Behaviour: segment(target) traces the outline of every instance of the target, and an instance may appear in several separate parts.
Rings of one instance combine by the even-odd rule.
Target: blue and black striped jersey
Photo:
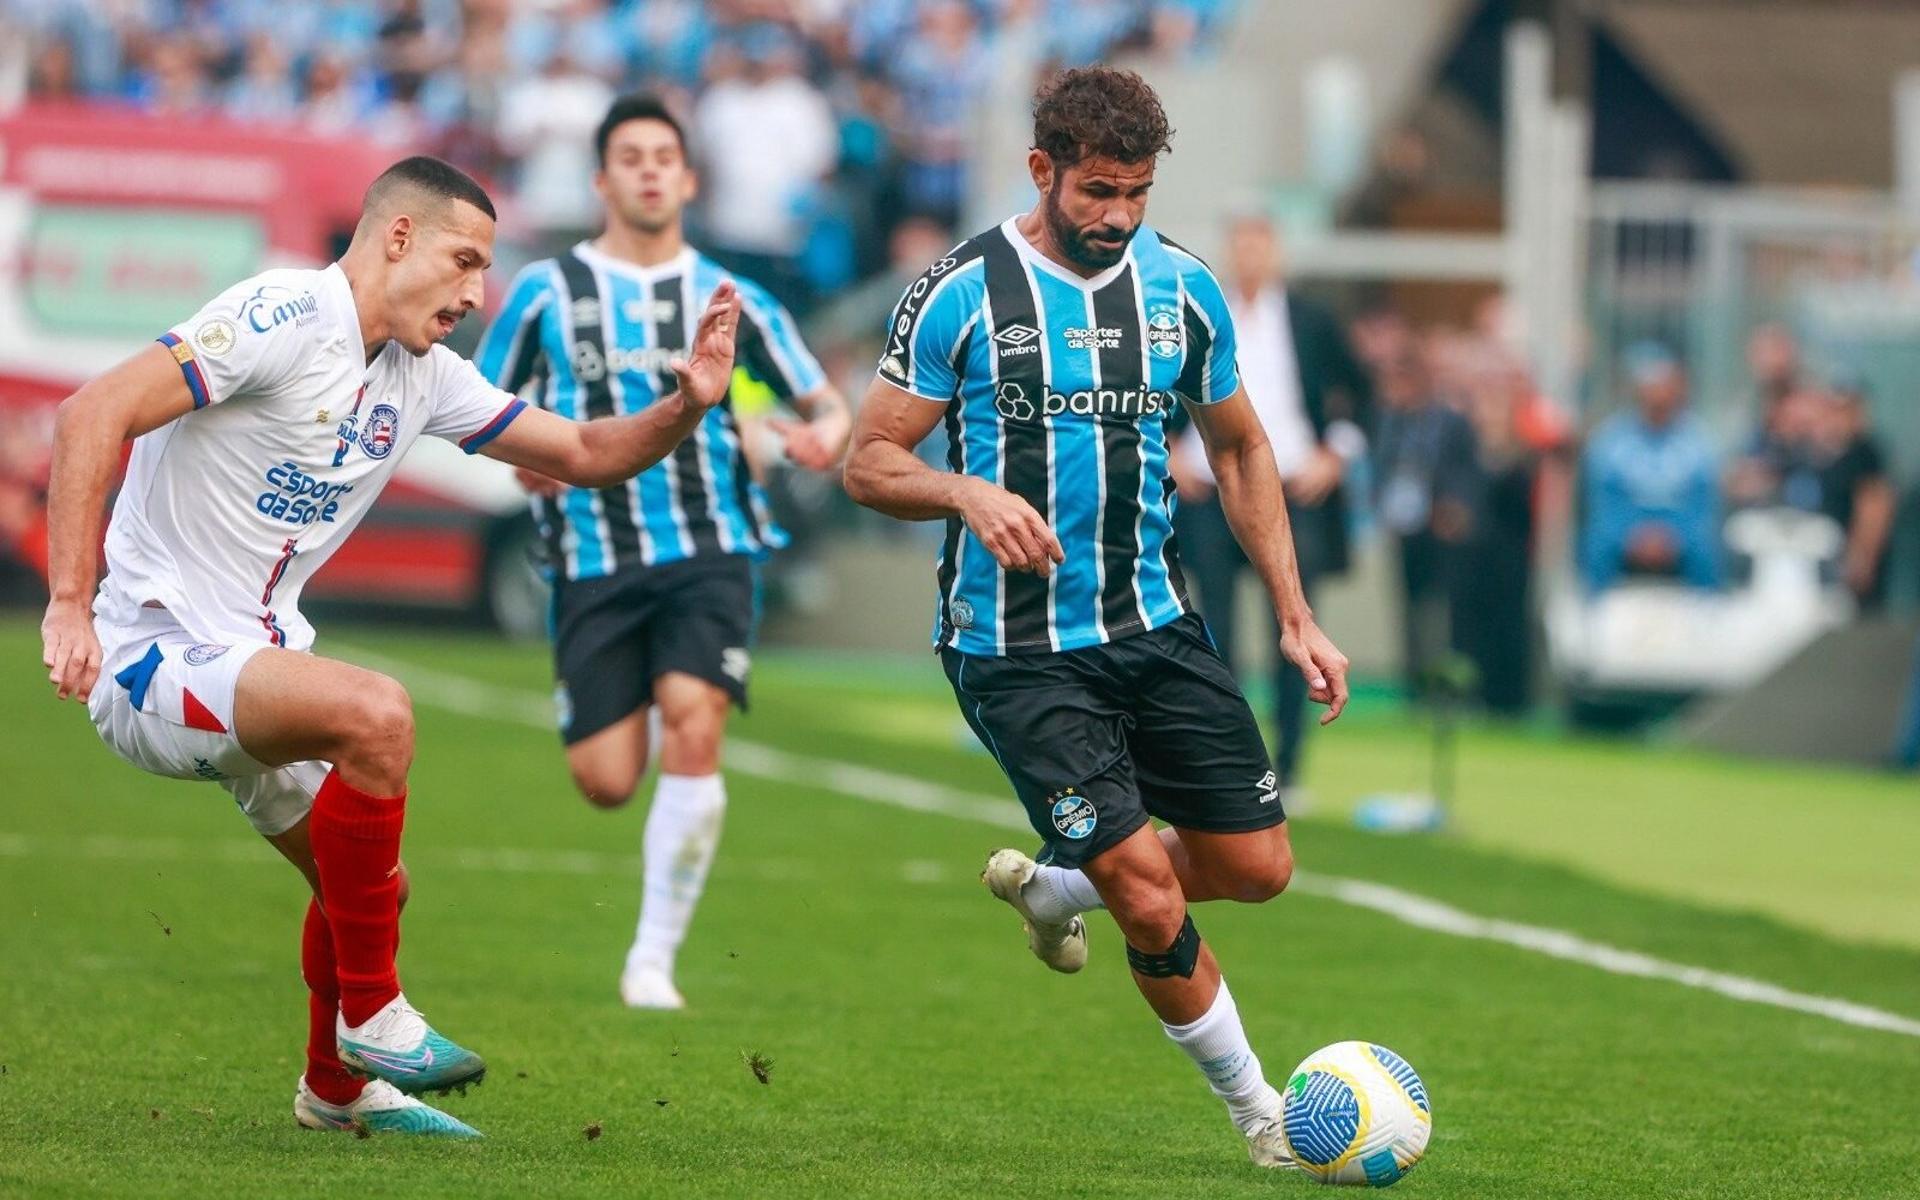
[[[1221,288],[1201,260],[1143,225],[1120,263],[1091,279],[1082,278],[1041,255],[1009,221],[958,246],[909,286],[895,310],[878,370],[882,380],[944,406],[951,470],[985,478],[1027,499],[1055,530],[1066,559],[1049,577],[1004,571],[961,520],[949,520],[939,562],[935,645],[981,655],[1077,649],[1163,626],[1190,610],[1170,521],[1174,503],[1164,423],[1177,400],[1203,405],[1223,401],[1238,389],[1232,324]]]
[[[741,292],[743,318],[736,339],[736,362],[786,401],[823,388],[826,375],[800,339],[791,316],[758,285],[731,274],[690,247],[668,263],[646,268],[610,257],[583,242],[564,255],[532,263],[518,274],[475,356],[481,372],[505,390],[517,393],[560,415],[580,419],[638,412],[676,387],[668,362],[684,353],[709,296],[723,279],[732,278]],[[621,567],[665,564],[715,552],[757,555],[784,544],[786,536],[770,521],[742,454],[740,434],[729,403],[716,407],[671,455],[624,485],[595,489],[569,488],[553,501],[536,498],[533,505],[554,566],[570,579],[600,578]]]

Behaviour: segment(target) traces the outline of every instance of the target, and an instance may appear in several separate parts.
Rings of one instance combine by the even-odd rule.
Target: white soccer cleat
[[[344,1065],[353,1073],[386,1081],[406,1093],[445,1092],[483,1082],[487,1067],[480,1056],[450,1041],[431,1027],[401,993],[359,1027],[348,1027],[344,1013],[336,1015],[337,1050]]]
[[[627,968],[620,981],[620,994],[625,1005],[630,1008],[656,1010],[680,1010],[686,1008],[685,1000],[666,971],[654,966],[640,966]]]
[[[1078,914],[1061,924],[1042,923],[1035,918],[1023,895],[1023,890],[1038,870],[1038,864],[1022,852],[1011,848],[996,850],[989,858],[981,878],[993,894],[1013,907],[1021,916],[1032,953],[1053,970],[1063,973],[1076,973],[1085,966],[1089,954],[1084,920]]]
[[[1276,1110],[1271,1116],[1262,1119],[1245,1132],[1249,1153],[1254,1164],[1262,1168],[1288,1170],[1300,1169],[1285,1138],[1281,1113]]]
[[[294,1113],[298,1124],[308,1129],[333,1132],[404,1133],[461,1139],[476,1139],[483,1136],[469,1125],[402,1092],[382,1080],[368,1081],[355,1101],[343,1106],[331,1105],[312,1092],[302,1076],[296,1091]]]

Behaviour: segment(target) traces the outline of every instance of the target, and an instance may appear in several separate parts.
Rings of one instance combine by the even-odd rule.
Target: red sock
[[[406,795],[388,798],[373,797],[344,783],[336,769],[328,774],[316,796],[309,823],[310,839],[325,901],[325,918],[332,931],[341,1012],[349,1026],[361,1025],[400,993],[395,962],[398,938],[399,854]]]
[[[331,929],[317,901],[310,901],[302,932],[302,973],[309,989],[309,1032],[305,1078],[309,1088],[323,1101],[341,1107],[358,1098],[365,1083],[348,1072],[337,1056],[335,1017],[338,1008],[339,994]]]

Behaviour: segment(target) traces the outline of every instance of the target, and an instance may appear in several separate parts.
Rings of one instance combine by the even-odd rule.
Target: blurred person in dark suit
[[[1359,454],[1372,413],[1372,386],[1335,316],[1287,287],[1280,237],[1268,217],[1248,214],[1233,218],[1227,227],[1226,297],[1236,325],[1240,374],[1271,446],[1284,484],[1303,585],[1311,604],[1319,580],[1348,569],[1349,553],[1344,482],[1349,458]],[[1171,460],[1181,499],[1173,519],[1182,563],[1219,651],[1231,665],[1237,638],[1234,597],[1240,574],[1249,564],[1229,528],[1197,433],[1189,425],[1181,433]],[[1295,787],[1306,729],[1304,676],[1275,659],[1275,770],[1282,789]]]
[[[1845,378],[1821,395],[1816,432],[1821,511],[1839,524],[1847,537],[1840,567],[1841,579],[1864,611],[1877,610],[1885,601],[1884,567],[1898,503],[1897,490],[1888,476],[1886,454],[1871,429],[1864,382]]]
[[[1376,507],[1382,526],[1395,537],[1402,585],[1403,669],[1409,694],[1419,699],[1427,694],[1434,669],[1457,643],[1458,593],[1462,585],[1465,550],[1474,528],[1474,513],[1485,492],[1474,431],[1466,417],[1437,401],[1425,361],[1410,342],[1383,360],[1377,383],[1380,408],[1374,463],[1378,493]]]
[[[1459,581],[1453,593],[1452,628],[1456,647],[1476,663],[1481,699],[1489,711],[1509,716],[1523,713],[1531,701],[1533,629],[1533,566],[1540,529],[1563,519],[1571,430],[1557,407],[1537,390],[1523,362],[1492,344],[1482,343],[1470,378],[1466,412],[1476,434],[1479,473],[1470,528],[1460,548]]]

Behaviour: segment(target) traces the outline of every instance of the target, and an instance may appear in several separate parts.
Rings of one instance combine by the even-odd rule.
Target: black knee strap
[[[1201,940],[1189,913],[1171,946],[1165,952],[1152,954],[1143,952],[1129,943],[1126,947],[1126,954],[1130,967],[1137,973],[1148,978],[1166,978],[1174,976],[1191,978],[1195,969],[1201,945]]]

